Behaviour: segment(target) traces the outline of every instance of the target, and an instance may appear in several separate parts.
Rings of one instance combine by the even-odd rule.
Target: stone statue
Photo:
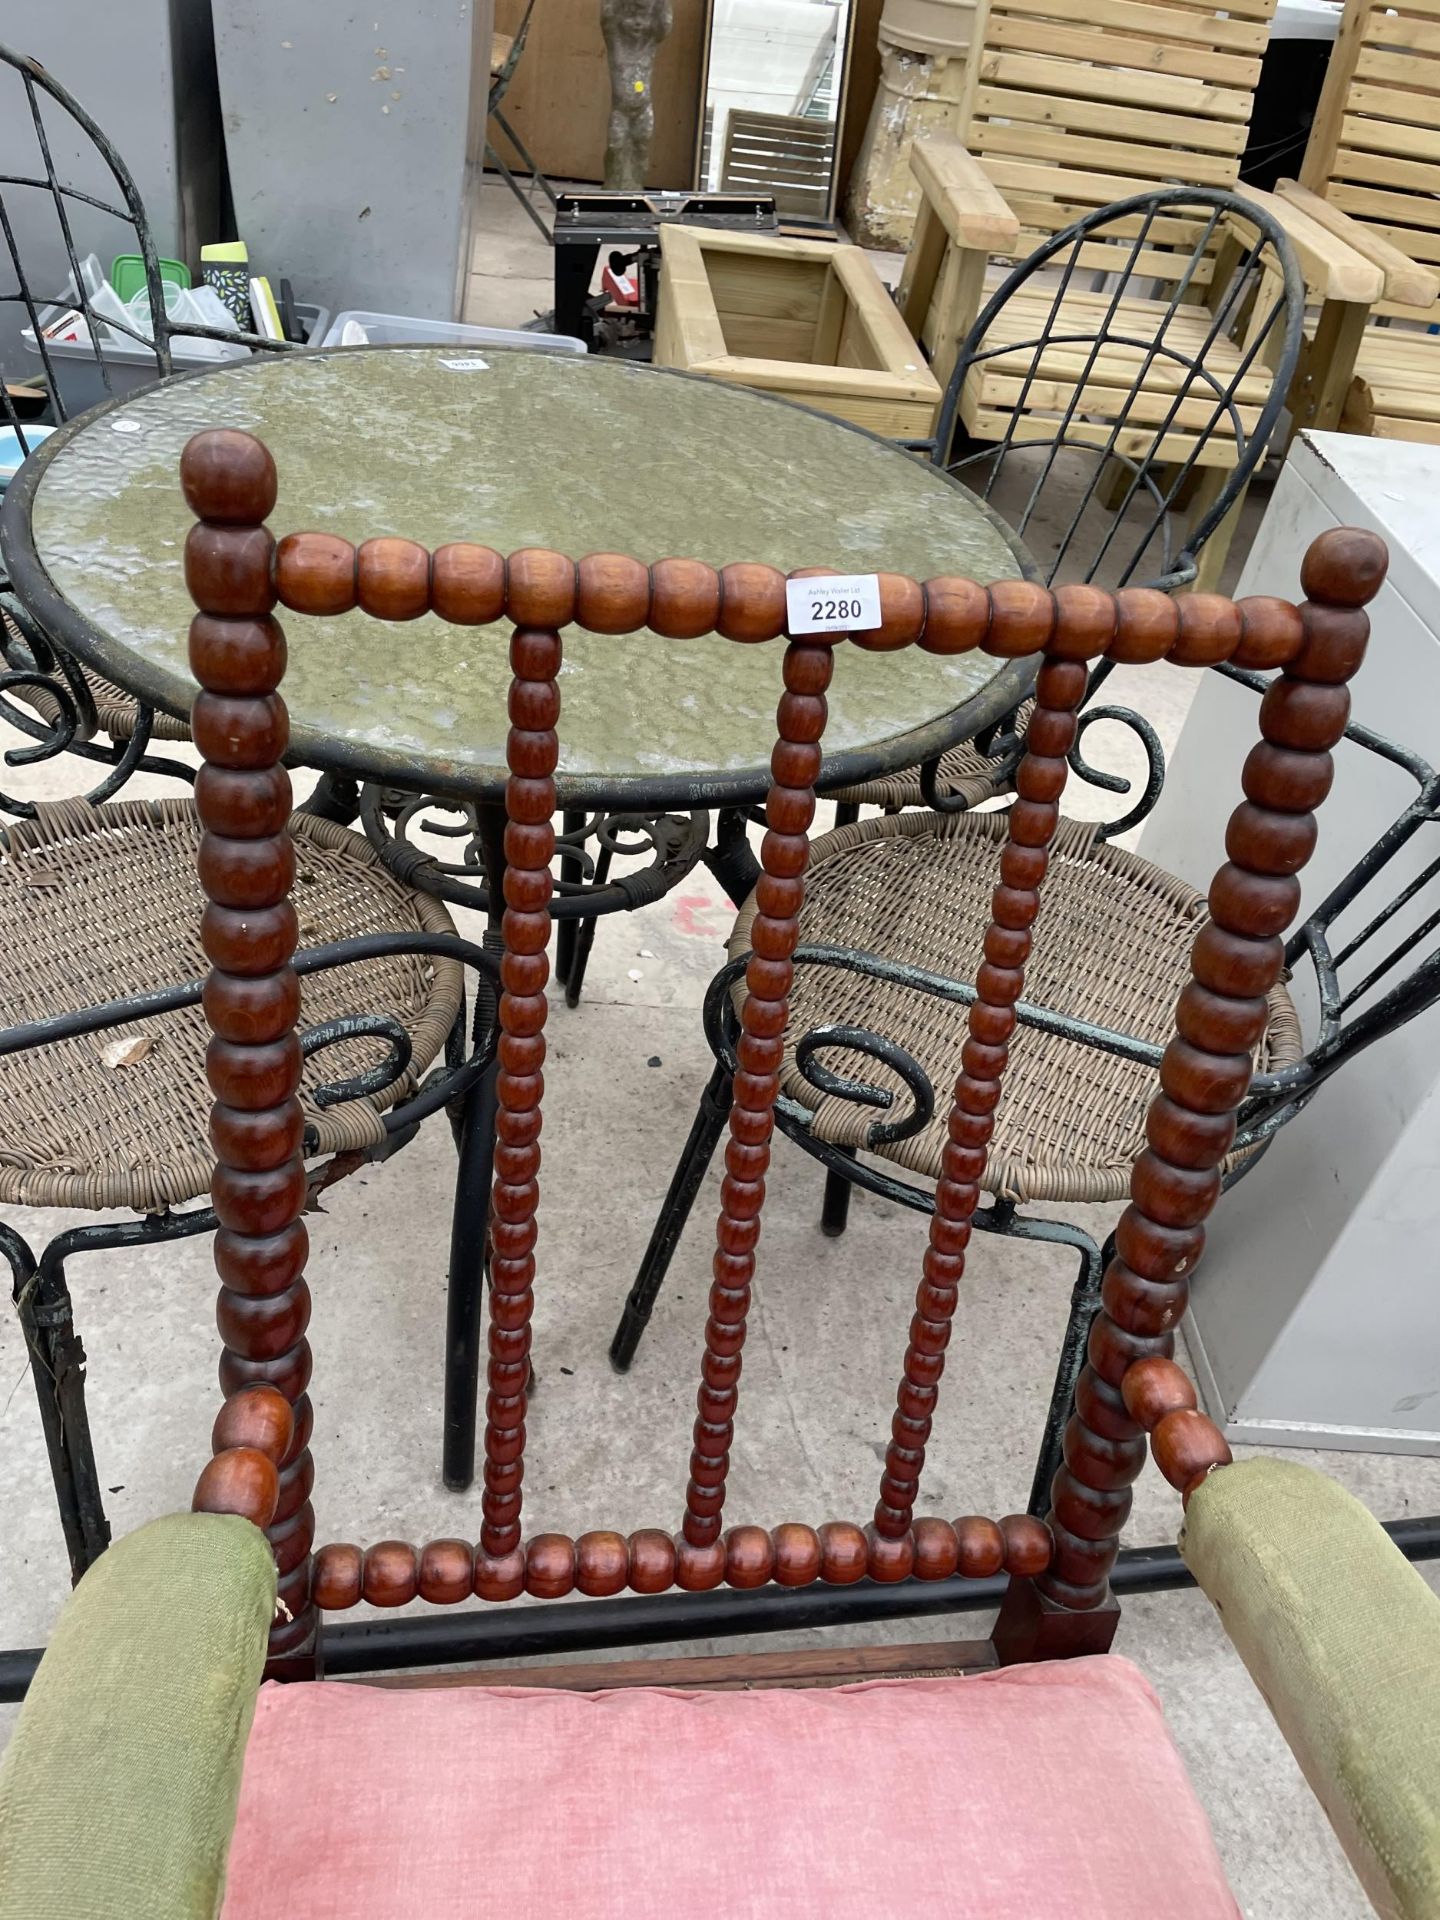
[[[656,50],[671,29],[673,18],[670,0],[601,0],[601,22],[608,55],[612,93],[604,177],[605,188],[620,191],[643,190],[653,132],[652,77]]]

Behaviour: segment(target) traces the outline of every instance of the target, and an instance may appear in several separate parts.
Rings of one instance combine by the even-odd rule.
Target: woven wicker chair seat
[[[974,741],[965,741],[940,757],[936,790],[942,795],[973,809],[1009,788],[997,762],[981,754]],[[867,804],[894,810],[925,805],[918,765],[841,789],[827,791],[825,797],[840,803]],[[1018,710],[1015,726],[1022,735],[1034,706],[1028,700]]]
[[[197,933],[204,902],[195,867],[201,827],[189,800],[115,802],[96,807],[74,800],[41,808],[38,817],[0,833],[0,1005],[8,1022],[25,1022],[201,977],[208,967]],[[214,1156],[206,1134],[210,1100],[203,1065],[208,1034],[199,1006],[0,1059],[0,1203],[159,1211],[208,1192]],[[403,1077],[378,1095],[318,1110],[309,1091],[374,1066],[383,1042],[361,1037],[324,1048],[306,1063],[302,1097],[322,1155],[374,1147],[383,1137],[382,1112],[410,1092],[442,1048],[463,1002],[463,968],[457,960],[419,955],[375,960],[328,970],[303,981],[303,1024],[310,1027],[348,1013],[388,1014],[411,1034],[414,1055]],[[295,902],[303,947],[384,931],[454,933],[450,917],[439,903],[401,887],[358,834],[299,814],[291,822],[297,856]],[[138,1043],[132,1064],[110,1064],[127,1038]]]
[[[1061,820],[1025,977],[1027,1002],[1163,1045],[1172,1037],[1174,1002],[1189,977],[1188,952],[1205,914],[1204,896],[1154,865],[1097,839],[1092,823]],[[815,840],[800,921],[800,944],[851,947],[959,980],[975,978],[1005,831],[1005,815],[912,812],[866,820]],[[1013,1200],[1102,1201],[1125,1197],[1131,1162],[1144,1145],[1144,1115],[1154,1088],[1154,1068],[1022,1026],[1014,1038],[984,1185]],[[823,1063],[838,1073],[892,1090],[895,1104],[887,1112],[817,1091],[794,1065],[793,1044],[813,1027],[829,1023],[857,1025],[896,1042],[922,1064],[936,1091],[936,1114],[921,1133],[873,1150],[917,1174],[939,1179],[950,1090],[960,1069],[967,1010],[916,989],[877,981],[835,967],[801,965],[791,997],[782,1089],[814,1113],[813,1133],[832,1144],[863,1148],[870,1126],[911,1112],[911,1096],[896,1071],[865,1055],[835,1046],[824,1051]],[[1304,1050],[1299,1022],[1289,994],[1277,987],[1257,1061],[1263,1071],[1293,1062]],[[753,897],[738,916],[729,944],[732,958],[749,951]]]

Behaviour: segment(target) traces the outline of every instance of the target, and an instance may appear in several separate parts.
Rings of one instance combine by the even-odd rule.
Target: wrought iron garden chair
[[[827,1168],[822,1227],[843,1232],[853,1184],[927,1214],[950,1179],[952,1144],[940,1099],[972,1055],[966,1020],[980,984],[1017,940],[988,931],[995,857],[1041,797],[1022,757],[1011,776],[1017,796],[1004,812],[915,811],[848,825],[812,844],[779,1075],[776,1125]],[[1080,745],[1087,726],[1110,718],[1136,726],[1150,756],[1150,779],[1138,803],[1109,825],[1057,817],[1051,841],[1045,902],[1048,937],[1028,971],[1008,1082],[1014,1103],[999,1113],[979,1182],[991,1200],[973,1216],[974,1227],[1075,1249],[1079,1262],[1048,1444],[1032,1488],[1032,1511],[1041,1511],[1116,1236],[1101,1246],[1074,1220],[1047,1218],[1037,1210],[1058,1203],[1120,1204],[1145,1138],[1148,1085],[1171,1027],[1169,1010],[1188,979],[1191,945],[1217,901],[1111,841],[1145,816],[1159,796],[1162,760],[1145,721],[1124,709],[1081,705],[1064,751],[1086,773]],[[1307,1038],[1282,977],[1254,1007],[1253,1073],[1221,1173],[1231,1183],[1252,1168],[1277,1129],[1291,1121],[1346,1061],[1432,1004],[1440,994],[1440,953],[1434,950],[1435,915],[1413,927],[1405,911],[1440,869],[1430,862],[1416,878],[1396,871],[1402,851],[1440,816],[1440,777],[1421,756],[1358,725],[1347,726],[1346,745],[1389,761],[1416,781],[1415,798],[1286,943],[1285,969],[1313,965],[1322,1017]],[[735,920],[728,962],[708,989],[704,1028],[717,1061],[610,1348],[615,1365],[629,1368],[724,1124],[741,1055],[747,964],[765,909],[759,889]],[[1169,657],[1214,665],[1275,705],[1264,676],[1227,658],[1217,637],[1232,604],[1209,594],[1175,600],[1134,589],[1160,628],[1181,635]],[[1091,586],[1058,589],[1061,605],[1104,605]],[[1239,603],[1241,622],[1265,618],[1264,598]],[[1145,657],[1122,639],[1099,663]]]
[[[190,1514],[154,1522],[111,1551],[74,1595],[40,1670],[0,1778],[0,1920],[126,1913],[140,1884],[172,1920],[302,1909],[319,1920],[443,1910],[471,1886],[505,1913],[752,1912],[1032,1914],[1059,1897],[1072,1920],[1217,1920],[1236,1911],[1192,1790],[1147,1690],[1123,1660],[1046,1660],[1107,1647],[1116,1619],[1108,1581],[1145,1444],[1187,1504],[1186,1549],[1379,1902],[1420,1916],[1440,1870],[1421,1810],[1435,1806],[1437,1602],[1354,1502],[1308,1470],[1269,1461],[1237,1466],[1168,1353],[1241,1102],[1313,827],[1385,558],[1373,535],[1329,534],[1305,558],[1306,606],[1191,601],[1187,613],[1151,596],[884,577],[881,644],[1043,654],[1019,806],[1011,813],[967,1056],[950,1105],[951,1167],[931,1230],[873,1522],[725,1526],[726,1488],[825,708],[836,648],[828,637],[792,639],[785,652],[756,951],[751,958],[690,1474],[679,1531],[521,1533],[532,1309],[544,1272],[536,1235],[562,637],[578,594],[613,622],[762,642],[785,631],[784,577],[741,564],[717,573],[695,562],[548,557],[507,590],[512,670],[494,1279],[481,1539],[312,1548],[312,1510],[276,1510],[308,1463],[300,1112],[270,1061],[295,1046],[291,940],[264,937],[289,890],[284,838],[262,811],[273,784],[282,654],[258,616],[273,603],[320,612],[325,582],[300,543],[275,570],[263,519],[275,499],[274,465],[248,436],[208,433],[190,444],[181,468],[192,507],[198,740],[217,755],[200,797],[213,848],[201,874],[214,902],[243,884],[256,902],[248,927],[208,925],[210,1054],[225,1400]],[[1108,652],[1278,669],[1221,869],[1157,1095],[1047,1519],[920,1516],[919,1482],[1066,763],[1088,660]],[[321,1618],[356,1605],[450,1607],[418,1656],[414,1620],[368,1624],[362,1667],[488,1651],[512,1625],[533,1651],[765,1624],[778,1598],[852,1617],[927,1608],[1005,1571],[1009,1583],[992,1641],[943,1651],[947,1664],[1035,1663],[975,1679],[915,1678],[915,1648],[548,1670],[548,1691],[474,1688],[471,1674],[397,1691],[313,1683],[344,1635]],[[433,567],[434,609],[462,623],[476,618],[469,582],[498,556],[451,546]],[[796,1683],[908,1670],[897,1686],[803,1694]],[[550,1602],[579,1591],[586,1605],[506,1608],[524,1593]],[[258,1693],[270,1620],[270,1671],[292,1679]]]
[[[1141,585],[1172,593],[1196,583],[1202,552],[1226,529],[1275,435],[1294,387],[1307,304],[1304,277],[1286,232],[1268,211],[1225,192],[1176,188],[1144,194],[1088,213],[1005,275],[958,345],[929,455],[998,507],[1037,556],[1047,581]],[[930,765],[835,791],[837,826],[858,820],[860,806],[977,806],[1003,792],[1019,754],[1014,727],[994,738],[961,744]],[[1162,244],[1169,289],[1158,298],[1150,258]]]

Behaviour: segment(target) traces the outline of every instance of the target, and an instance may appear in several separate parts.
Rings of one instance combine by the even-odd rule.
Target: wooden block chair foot
[[[1346,532],[1317,543],[1304,564],[1310,603],[1217,615],[1206,648],[1279,668],[1221,872],[1152,1111],[1048,1520],[922,1514],[920,1475],[1044,873],[1086,659],[1142,639],[1147,656],[1188,655],[1197,635],[1133,596],[1053,596],[1041,587],[884,578],[885,643],[1043,655],[1019,806],[1000,854],[1001,890],[949,1123],[953,1154],[931,1228],[872,1521],[726,1526],[727,1477],[825,711],[824,692],[846,649],[810,635],[785,647],[761,903],[747,985],[689,1475],[663,1528],[524,1534],[522,1508],[532,1304],[546,1277],[536,1229],[561,639],[581,597],[589,619],[691,634],[718,618],[723,635],[756,643],[784,632],[784,578],[764,567],[727,570],[692,563],[529,555],[503,588],[511,640],[507,882],[485,1493],[480,1538],[321,1548],[275,1515],[286,1463],[299,1443],[285,1392],[251,1382],[229,1394],[187,1520],[158,1521],[123,1543],[80,1585],[39,1673],[0,1778],[0,1917],[134,1913],[137,1886],[168,1916],[260,1916],[294,1907],[318,1920],[442,1911],[468,1886],[505,1914],[635,1914],[638,1885],[683,1912],[701,1860],[706,1911],[1032,1915],[1060,1896],[1071,1920],[1234,1920],[1235,1902],[1151,1689],[1114,1655],[840,1689],[769,1688],[709,1691],[354,1687],[314,1681],[257,1688],[269,1602],[284,1601],[269,1652],[288,1661],[326,1638],[320,1616],[351,1607],[641,1593],[685,1607],[704,1589],[946,1580],[1005,1570],[1073,1617],[1098,1613],[1145,1443],[1188,1507],[1193,1547],[1322,1787],[1333,1756],[1351,1819],[1336,1822],[1386,1892],[1434,1867],[1417,1844],[1398,1862],[1352,1754],[1387,1754],[1395,1806],[1435,1803],[1435,1661],[1416,1660],[1438,1604],[1355,1521],[1343,1566],[1404,1614],[1413,1748],[1373,1738],[1396,1707],[1397,1647],[1383,1635],[1343,1648],[1338,1681],[1286,1575],[1315,1566],[1315,1536],[1255,1498],[1167,1352],[1250,1069],[1247,1059],[1282,962],[1278,943],[1348,700],[1385,554],[1373,536]],[[269,605],[316,611],[325,587],[299,541],[273,566],[274,466],[249,436],[210,432],[186,449],[183,479],[200,521],[189,542],[198,741],[219,743],[238,777],[200,799],[212,840],[205,881],[220,894],[282,847],[274,821],[257,836],[253,808],[283,716]],[[209,931],[215,1193],[230,1210],[218,1257],[231,1365],[260,1350],[302,1279],[298,1112],[290,1078],[257,1088],[256,1055],[294,1046],[289,943],[220,941]],[[435,611],[475,622],[496,555],[452,545],[431,562]],[[1246,1525],[1277,1548],[1259,1578],[1242,1533]],[[283,910],[288,877],[277,859],[260,914]],[[1285,1588],[1284,1644],[1263,1625],[1268,1596]],[[222,1038],[241,1005],[268,1013],[244,1039]],[[1287,1681],[1315,1683],[1292,1720]]]

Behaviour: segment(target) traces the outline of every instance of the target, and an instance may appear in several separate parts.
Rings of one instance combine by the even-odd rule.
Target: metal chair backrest
[[[270,1531],[289,1617],[271,1635],[277,1657],[314,1645],[317,1608],[621,1593],[997,1574],[1036,1579],[1046,1604],[1078,1616],[1101,1606],[1148,1432],[1162,1473],[1184,1493],[1230,1455],[1170,1353],[1262,1029],[1331,766],[1387,556],[1376,535],[1341,529],[1314,543],[1301,568],[1307,604],[1068,587],[879,575],[880,627],[847,636],[861,648],[1040,657],[1035,699],[949,1118],[949,1138],[872,1521],[724,1528],[726,1488],[826,712],[840,635],[790,632],[786,577],[771,567],[524,551],[505,556],[480,546],[293,534],[277,543],[263,523],[277,496],[274,461],[251,435],[213,430],[190,441],[181,478],[198,523],[186,539],[186,578],[199,610],[190,633],[201,820],[211,1084],[224,1405],[194,1500],[200,1510],[243,1513]],[[306,1257],[292,905],[282,634],[270,612],[277,602],[311,617],[360,607],[378,619],[408,620],[427,610],[461,626],[512,621],[499,1059],[481,1541],[311,1548]],[[534,1286],[562,639],[566,627],[757,645],[787,635],[772,768],[693,1438],[680,1530],[521,1535]],[[1149,1117],[1149,1150],[1137,1160],[1048,1516],[950,1521],[915,1512],[983,1169],[1091,660],[1240,666],[1275,673],[1209,902]]]
[[[1269,212],[1221,190],[1171,189],[1147,193],[1094,211],[1056,235],[1007,275],[983,308],[959,350],[937,422],[935,459],[999,506],[1044,562],[1047,577],[1173,588],[1194,577],[1196,555],[1242,494],[1279,425],[1302,346],[1305,285],[1288,238]],[[1177,547],[1172,513],[1202,469],[1220,466],[1225,478]],[[1153,299],[1152,235],[1187,233],[1189,250],[1170,247],[1167,297]],[[1088,266],[1098,247],[1109,264],[1109,283],[1097,287]],[[961,444],[962,426],[984,445],[972,450]],[[1113,488],[1103,507],[1097,497],[1104,482]]]
[[[1348,0],[1301,167],[1300,185],[1337,208],[1422,269],[1407,275],[1402,261],[1387,276],[1387,296],[1372,307],[1373,314],[1431,322],[1435,317],[1435,277],[1440,257],[1440,20],[1429,6],[1410,0]]]
[[[1162,0],[1142,7],[1127,0],[979,0],[958,131],[1021,221],[1021,249],[1027,251],[1068,228],[1089,209],[1168,183],[1224,190],[1235,188],[1275,1]],[[1137,268],[1156,280],[1194,279],[1194,221],[1177,214],[1151,224]],[[1104,267],[1130,236],[1118,228],[1089,239],[1081,264]]]
[[[0,76],[8,88],[0,121],[0,274],[14,282],[0,289],[0,307],[20,310],[23,327],[30,332],[58,419],[68,418],[57,353],[46,340],[40,315],[62,298],[80,312],[83,324],[78,347],[96,368],[105,395],[135,384],[132,367],[122,381],[112,359],[117,338],[129,358],[150,362],[157,379],[174,371],[172,340],[184,337],[234,341],[252,348],[287,351],[292,343],[271,341],[244,329],[175,321],[168,316],[157,250],[139,190],[120,153],[80,103],[34,59],[0,43]],[[138,251],[144,267],[148,325],[133,324],[111,309],[97,313],[82,274],[82,259],[94,250],[106,261],[116,252]],[[0,382],[0,419],[16,432],[21,450],[28,454],[36,441],[26,434],[9,393]]]

